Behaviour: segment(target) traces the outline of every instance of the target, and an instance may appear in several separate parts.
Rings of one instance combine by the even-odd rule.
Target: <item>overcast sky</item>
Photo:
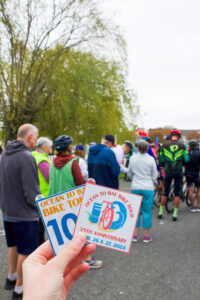
[[[123,35],[127,43],[128,51],[129,80],[130,86],[136,90],[138,95],[138,99],[141,109],[142,119],[140,122],[146,129],[161,126],[171,125],[183,129],[200,129],[199,115],[200,115],[200,0],[108,0],[105,9],[112,17],[112,20],[122,28]]]

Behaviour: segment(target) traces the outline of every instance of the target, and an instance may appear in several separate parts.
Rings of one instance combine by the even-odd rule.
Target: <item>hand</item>
[[[94,244],[90,244],[85,247],[86,237],[85,233],[77,233],[74,237],[58,255],[54,257],[54,255],[49,241],[45,242],[24,261],[23,270],[24,300],[64,300],[75,281],[79,279],[84,273],[88,271],[89,267],[88,263],[78,264],[97,249]]]

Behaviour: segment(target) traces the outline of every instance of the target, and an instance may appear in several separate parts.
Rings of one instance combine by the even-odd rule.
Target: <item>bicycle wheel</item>
[[[185,182],[183,183],[182,196],[182,200],[185,201],[186,201],[187,206],[190,207],[191,205],[191,203],[188,197],[188,192],[187,183]]]
[[[187,206],[190,207],[191,206],[191,202],[188,196],[188,190],[185,197],[185,198]]]
[[[107,209],[101,220],[102,226],[104,230],[105,230],[109,229],[112,223],[114,215],[114,212],[112,208],[108,209]]]
[[[161,206],[160,205],[161,200],[159,190],[157,189],[155,189],[154,192],[153,204],[157,207]]]
[[[173,185],[170,189],[170,191],[166,202],[165,205],[166,210],[169,214],[173,212],[174,206],[174,187]]]

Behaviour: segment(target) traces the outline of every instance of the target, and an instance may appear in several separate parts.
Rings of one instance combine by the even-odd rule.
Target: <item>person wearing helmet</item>
[[[173,221],[177,221],[178,217],[178,209],[179,205],[181,188],[182,184],[183,172],[183,164],[189,161],[188,153],[184,145],[179,141],[181,134],[179,130],[173,129],[170,133],[171,137],[171,141],[163,144],[160,155],[160,162],[164,167],[166,172],[164,180],[164,192],[161,198],[161,203],[158,216],[159,219],[162,219],[164,207],[169,193],[172,180],[174,180],[174,188],[175,194],[174,205],[174,209],[172,217]]]
[[[72,144],[73,140],[70,136],[66,135],[61,135],[55,139],[54,144],[55,150],[57,151],[57,155],[54,159],[50,169],[49,194],[49,196],[62,192],[81,185],[85,183],[85,180],[81,172],[78,161],[72,154]]]
[[[186,163],[185,168],[185,172],[188,188],[188,197],[191,203],[191,212],[200,212],[200,175],[199,177],[200,171],[200,156],[199,143],[195,140],[193,139],[189,141],[189,150],[188,148],[189,156],[189,162]],[[196,193],[197,199],[197,205],[195,208],[194,201],[194,185],[196,186],[197,190],[197,195]]]
[[[165,134],[163,138],[165,142],[172,140],[171,139],[171,135],[169,134]]]
[[[49,194],[49,196],[68,190],[85,183],[85,180],[83,176],[79,165],[78,158],[72,156],[72,144],[73,140],[71,136],[65,135],[61,135],[55,139],[54,144],[55,150],[57,151],[57,155],[52,164],[50,170]],[[102,260],[97,260],[93,257],[89,256],[86,261],[89,265],[89,269],[94,269],[101,268],[103,264]]]

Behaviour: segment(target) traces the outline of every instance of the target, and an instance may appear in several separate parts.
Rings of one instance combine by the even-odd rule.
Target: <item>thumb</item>
[[[66,267],[80,252],[84,246],[86,241],[86,236],[84,233],[80,232],[73,237],[73,238],[60,253],[49,262],[50,265],[51,263],[53,267],[55,267],[64,272],[66,268]]]

